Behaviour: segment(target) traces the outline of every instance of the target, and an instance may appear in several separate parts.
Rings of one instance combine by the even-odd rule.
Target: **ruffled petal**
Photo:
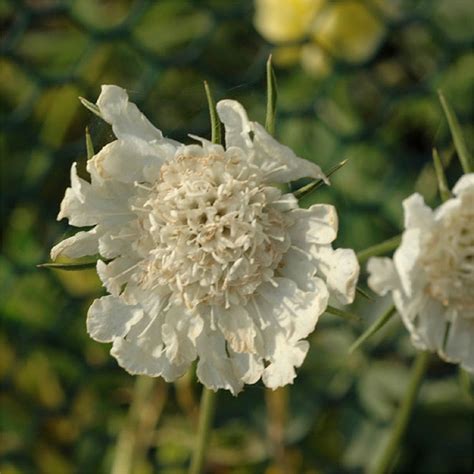
[[[304,177],[328,180],[317,165],[309,161],[297,157],[291,149],[279,143],[258,123],[249,121],[245,110],[241,104],[233,100],[223,100],[217,103],[217,111],[221,120],[224,124],[225,128],[226,147],[237,147],[248,152],[250,161],[264,171],[267,177],[267,183],[286,183]]]
[[[292,280],[297,284],[298,288],[304,291],[311,291],[314,286],[314,278],[317,269],[310,255],[307,254],[295,248],[290,248],[283,256],[278,267],[278,274],[283,277]]]
[[[354,251],[350,249],[339,248],[334,250],[330,268],[326,277],[326,281],[330,294],[334,296],[338,302],[344,305],[350,304],[354,301],[355,293],[360,269],[357,257]]]
[[[284,278],[275,278],[276,287],[269,283],[262,284],[258,289],[258,295],[255,299],[257,307],[257,316],[263,319],[268,327],[273,327],[273,332],[277,326],[284,328],[284,334],[289,341],[294,343],[308,336],[314,329],[319,317],[325,310],[327,306],[329,296],[326,286],[322,280],[318,278],[314,278],[314,291],[308,292],[301,291],[292,280]]]
[[[154,181],[159,178],[160,169],[162,164],[174,154],[174,150],[169,150],[165,147],[149,143],[134,137],[130,137],[126,140],[117,140],[108,144],[101,149],[101,151],[88,161],[88,171],[95,176],[104,179],[111,179],[126,183],[142,182],[147,181]]]
[[[244,308],[240,306],[231,306],[228,308],[213,307],[212,311],[214,312],[218,325],[230,347],[237,353],[255,353],[255,346],[254,342],[256,334],[256,328],[252,319]]]
[[[90,336],[97,341],[102,342],[111,342],[118,337],[124,337],[129,331],[143,316],[143,310],[138,306],[130,306],[123,303],[120,299],[113,296],[106,296],[95,300],[88,310],[87,321],[87,330]]]
[[[267,182],[274,183],[287,183],[305,177],[317,179],[321,179],[328,182],[326,177],[319,167],[314,163],[299,157],[288,147],[283,145],[277,141],[258,123],[252,122],[252,129],[254,133],[253,142],[253,148],[254,152],[252,156],[252,162],[265,172]]]
[[[141,113],[136,105],[129,101],[127,92],[123,89],[114,85],[102,85],[101,92],[97,102],[101,115],[111,126],[117,138],[125,139],[129,137],[136,137],[146,141],[159,140],[163,138],[161,131],[154,127],[145,116]]]
[[[413,228],[426,228],[430,227],[433,221],[433,210],[426,205],[422,196],[417,193],[415,193],[403,201],[404,215],[404,225],[406,229]]]
[[[130,330],[126,338],[115,338],[113,344],[110,355],[114,356],[121,367],[131,374],[142,374],[155,377],[162,376],[166,381],[171,382],[182,376],[188,368],[190,364],[185,363],[181,365],[177,365],[170,362],[165,354],[161,334],[163,321],[162,314],[150,320],[149,318],[144,318]]]
[[[465,310],[465,312],[459,312],[452,322],[444,350],[444,354],[440,355],[450,362],[459,362],[464,369],[474,374],[474,315],[472,310]]]
[[[223,334],[219,331],[213,331],[206,327],[197,340],[197,348],[199,356],[199,360],[197,366],[197,374],[198,378],[206,387],[215,391],[219,389],[225,389],[230,390],[233,395],[237,395],[242,389],[244,382],[236,374],[232,362],[226,352],[226,342]]]
[[[90,226],[100,224],[104,226],[121,225],[136,217],[130,208],[128,200],[136,191],[133,185],[117,182],[113,180],[109,180],[100,185],[95,184],[91,184],[77,176],[76,163],[71,166],[71,187],[66,190],[65,196],[62,202],[58,220],[66,217],[71,225],[79,227]]]
[[[417,332],[415,338],[421,340],[426,348],[432,351],[440,351],[443,346],[443,342],[447,327],[448,321],[446,314],[447,309],[437,301],[431,298],[425,297],[414,321],[415,328],[413,332]]]
[[[53,247],[50,254],[53,261],[60,255],[71,258],[77,258],[89,255],[94,255],[98,253],[98,236],[97,227],[87,232],[82,231],[77,233],[73,236],[62,241]]]
[[[453,192],[456,196],[460,196],[461,194],[468,193],[474,193],[474,173],[469,173],[462,176],[461,177],[453,188]]]
[[[422,230],[419,228],[412,228],[405,231],[402,236],[402,242],[394,254],[393,261],[404,291],[408,296],[412,295],[422,284],[422,270],[418,264],[418,259],[420,255],[421,249]]]
[[[338,228],[338,219],[335,207],[331,205],[316,204],[307,209],[296,209],[291,212],[291,216],[295,219],[295,223],[290,229],[290,233],[292,244],[302,248],[306,248],[312,244],[328,244],[334,241],[337,236]]]
[[[279,333],[275,339],[275,352],[270,364],[263,370],[262,380],[266,386],[274,390],[279,387],[291,384],[296,376],[295,368],[300,367],[305,359],[310,344],[306,341],[301,341],[294,345],[289,345],[287,340]]]
[[[386,293],[399,287],[400,282],[393,263],[392,259],[385,257],[371,257],[367,264],[367,270],[369,274],[368,281],[368,286],[376,293],[382,296],[386,294]]]
[[[234,374],[235,374],[237,378],[241,380],[246,384],[254,384],[261,378],[264,367],[262,358],[255,354],[241,353],[234,352],[230,347],[229,352]]]
[[[96,269],[99,277],[106,288],[112,295],[119,296],[123,289],[123,286],[129,282],[137,266],[137,264],[140,260],[131,256],[124,256],[116,259],[109,263],[106,263],[101,260],[98,260]]]
[[[170,362],[177,365],[185,364],[189,364],[197,357],[196,344],[196,340],[203,328],[203,320],[198,316],[190,314],[184,307],[172,306],[166,314],[164,323],[162,327],[162,339],[166,346],[165,352],[167,357]]]
[[[235,147],[241,148],[243,150],[250,150],[252,146],[251,140],[249,134],[252,130],[245,110],[241,104],[233,100],[222,100],[217,103],[216,109],[220,119],[225,127],[225,136],[226,148]]]

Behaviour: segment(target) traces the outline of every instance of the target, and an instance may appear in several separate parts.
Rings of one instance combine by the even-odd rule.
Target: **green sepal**
[[[455,148],[463,170],[465,174],[472,172],[474,167],[472,163],[472,159],[469,155],[461,129],[459,122],[453,110],[441,90],[438,90],[439,99],[445,114],[451,133],[454,143]]]
[[[83,106],[96,115],[101,118],[103,118],[100,112],[100,111],[99,107],[95,104],[82,97],[79,97],[79,99]]]
[[[300,188],[293,192],[293,195],[299,200],[311,192],[315,190],[324,184],[325,184],[324,180],[320,179],[312,182]],[[349,161],[346,159],[333,166],[326,174],[328,178],[336,172],[345,165]]]
[[[346,320],[359,322],[361,321],[361,317],[360,317],[354,313],[339,309],[330,305],[328,305],[326,309],[326,312],[333,315],[346,319]]]
[[[87,158],[88,160],[92,158],[95,154],[93,144],[89,130],[88,126],[87,128],[86,126],[85,132],[86,148],[87,154]]]
[[[222,140],[221,133],[221,125],[217,115],[216,106],[209,86],[207,82],[208,81],[204,81],[204,86],[208,104],[209,109],[209,113],[211,125],[211,139],[212,143],[217,144],[221,144]]]
[[[265,127],[268,132],[272,135],[274,135],[275,129],[276,116],[277,102],[278,95],[277,88],[276,76],[273,68],[272,61],[272,55],[270,54],[267,61],[266,66],[266,75],[267,95],[266,114]]]

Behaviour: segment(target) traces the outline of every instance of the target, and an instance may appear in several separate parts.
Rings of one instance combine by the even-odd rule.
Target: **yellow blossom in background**
[[[327,0],[256,0],[255,26],[265,39],[278,45],[274,53],[275,62],[284,67],[300,61],[305,70],[316,76],[323,76],[330,73],[332,58],[352,63],[358,63],[367,60],[375,51],[383,37],[385,29],[383,24],[364,3],[357,0],[350,0],[333,3]],[[293,45],[284,44],[290,42],[301,42]]]

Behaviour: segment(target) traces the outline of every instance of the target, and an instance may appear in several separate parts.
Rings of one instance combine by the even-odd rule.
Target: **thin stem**
[[[133,469],[135,463],[140,442],[138,435],[140,420],[143,412],[148,412],[147,407],[153,391],[155,387],[156,379],[145,376],[138,376],[135,381],[133,396],[127,418],[120,431],[115,448],[114,457],[111,472],[113,474],[129,474]],[[157,417],[152,417],[155,423]]]
[[[349,353],[352,353],[356,349],[381,328],[389,321],[394,314],[395,314],[396,310],[395,306],[391,306],[388,310],[373,323],[357,340],[353,343],[349,349]]]
[[[215,410],[215,404],[217,392],[208,389],[203,387],[201,398],[199,420],[197,437],[197,441],[190,465],[189,474],[199,474],[203,472],[203,468],[208,442],[210,432]]]
[[[415,360],[412,371],[408,387],[397,414],[390,435],[380,456],[376,461],[374,466],[370,471],[371,474],[387,474],[399,449],[400,444],[405,432],[413,410],[417,397],[424,375],[427,369],[430,355],[428,352],[419,352]]]
[[[401,235],[394,237],[383,242],[379,244],[377,244],[359,252],[358,251],[357,258],[358,256],[359,263],[363,263],[371,257],[381,255],[389,252],[393,250],[398,247],[401,241]]]

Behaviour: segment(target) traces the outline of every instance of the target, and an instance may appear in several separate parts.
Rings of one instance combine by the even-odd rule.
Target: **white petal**
[[[168,311],[165,317],[165,321],[162,327],[162,338],[166,346],[165,352],[167,357],[170,362],[177,365],[186,364],[190,364],[196,357],[196,340],[203,328],[203,320],[198,316],[190,314],[184,307],[172,306]]]
[[[77,176],[76,166],[75,162],[71,168],[71,180],[72,186],[66,190],[65,196],[61,204],[61,209],[57,219],[68,218],[70,224],[79,227],[95,225],[99,223],[104,226],[117,224],[122,225],[135,216],[129,207],[128,200],[136,191],[133,185],[121,183],[113,180],[109,180],[100,184],[91,184],[83,180]]]
[[[188,364],[177,365],[170,363],[164,352],[161,336],[162,324],[162,316],[151,319],[144,318],[132,328],[126,338],[116,338],[111,349],[111,353],[117,360],[120,366],[128,372],[132,374],[142,374],[150,376],[161,376],[168,382],[173,381],[184,374],[190,365]]]
[[[347,249],[339,248],[334,250],[329,271],[326,276],[326,281],[330,294],[334,296],[338,302],[345,305],[353,302],[360,269],[357,257],[355,253],[352,249]]]
[[[126,140],[117,140],[104,146],[101,151],[88,161],[88,170],[92,173],[91,167],[95,168],[95,172],[103,179],[112,179],[127,183],[141,182],[146,181],[152,176],[158,179],[161,166],[165,161],[168,155],[165,148],[165,153],[160,153],[162,147],[132,137]]]
[[[283,145],[277,141],[258,123],[252,121],[251,125],[254,133],[253,142],[253,146],[254,152],[252,156],[252,162],[266,172],[267,182],[274,183],[287,183],[305,177],[317,179],[322,179],[327,182],[327,178],[321,170],[316,164],[304,159],[300,158],[288,147]]]
[[[295,219],[295,223],[290,229],[291,240],[292,244],[304,249],[311,244],[327,244],[332,242],[336,238],[338,229],[338,222],[337,213],[335,207],[331,205],[316,204],[307,209],[296,209],[292,211],[290,215]]]
[[[51,249],[51,259],[54,260],[60,255],[62,255],[71,258],[77,258],[89,255],[94,255],[98,253],[98,236],[97,227],[87,232],[80,231],[73,236],[60,242]]]
[[[433,211],[425,203],[423,198],[420,194],[416,193],[403,200],[404,216],[404,225],[406,229],[413,228],[429,228],[433,221]]]
[[[197,348],[199,356],[199,360],[197,366],[197,374],[198,378],[206,387],[215,391],[221,388],[229,390],[235,395],[240,392],[243,386],[244,381],[235,375],[233,365],[226,352],[225,347],[226,342],[224,337],[220,331],[212,331],[206,328],[197,340]]]
[[[324,312],[327,306],[328,298],[328,294],[326,286],[322,280],[318,278],[314,278],[314,286],[315,290],[311,292],[306,292],[299,290],[293,281],[285,278],[275,278],[275,282],[279,285],[275,287],[269,283],[262,284],[258,289],[258,296],[254,299],[259,308],[259,312],[266,321],[269,326],[279,325],[285,330],[285,334],[289,341],[294,342],[306,337],[313,331],[320,315]]]
[[[128,95],[124,89],[114,85],[103,85],[101,89],[101,93],[97,101],[102,117],[111,125],[117,138],[121,138],[136,137],[146,141],[161,140],[163,136],[160,130],[156,129],[140,111],[134,103],[129,102]]]
[[[306,291],[311,291],[314,286],[314,277],[316,273],[316,267],[310,255],[304,253],[293,248],[290,248],[283,256],[278,267],[278,271],[281,276],[294,281],[301,290]]]
[[[255,353],[255,348],[254,340],[256,335],[256,328],[254,323],[244,308],[239,306],[231,306],[227,309],[215,307],[213,309],[217,322],[218,326],[221,330],[230,346],[235,352],[239,352]]]
[[[143,310],[137,306],[130,306],[123,303],[120,299],[113,296],[106,296],[95,300],[89,309],[87,317],[87,330],[91,337],[97,341],[102,342],[112,342],[115,338],[125,336],[133,325],[137,323],[143,316]]]
[[[474,173],[469,173],[462,176],[461,177],[457,182],[453,189],[453,193],[457,196],[461,195],[461,194],[469,192],[470,193],[474,193]]]
[[[421,242],[423,230],[419,228],[411,228],[403,233],[401,243],[397,250],[395,251],[393,259],[395,267],[400,279],[401,284],[405,293],[409,296],[413,294],[422,284],[422,270],[418,264],[418,257],[420,256],[421,248]]]
[[[423,303],[418,312],[417,317],[414,322],[415,326],[414,332],[416,332],[415,339],[420,339],[425,347],[432,351],[437,351],[442,350],[443,342],[448,321],[446,314],[446,308],[442,306],[439,302],[428,297],[423,299]]]
[[[246,384],[252,384],[257,382],[260,378],[264,369],[262,358],[255,354],[241,353],[234,352],[231,348],[229,351],[234,373],[238,379],[242,380]]]
[[[293,346],[288,344],[282,335],[278,335],[276,339],[276,347],[275,354],[270,364],[263,371],[262,379],[265,385],[273,390],[279,387],[291,384],[296,376],[295,367],[300,367],[306,356],[309,346],[308,341],[301,341]]]
[[[382,296],[386,294],[386,293],[399,287],[400,283],[392,259],[385,257],[371,257],[367,264],[367,270],[369,274],[368,281],[368,285],[373,291]]]
[[[471,309],[470,317],[460,312],[452,322],[445,349],[445,353],[444,357],[449,361],[454,362],[459,362],[464,369],[474,374],[474,315]]]
[[[251,128],[246,112],[242,105],[236,101],[232,100],[222,100],[217,103],[216,109],[220,119],[223,123],[225,127],[225,135],[226,149],[234,146],[246,150],[250,149],[252,145],[249,135]]]
[[[98,260],[97,265],[97,272],[99,277],[106,288],[112,295],[117,296],[121,293],[123,287],[131,278],[139,260],[136,258],[126,256],[117,258],[110,263],[106,263],[101,260]]]

